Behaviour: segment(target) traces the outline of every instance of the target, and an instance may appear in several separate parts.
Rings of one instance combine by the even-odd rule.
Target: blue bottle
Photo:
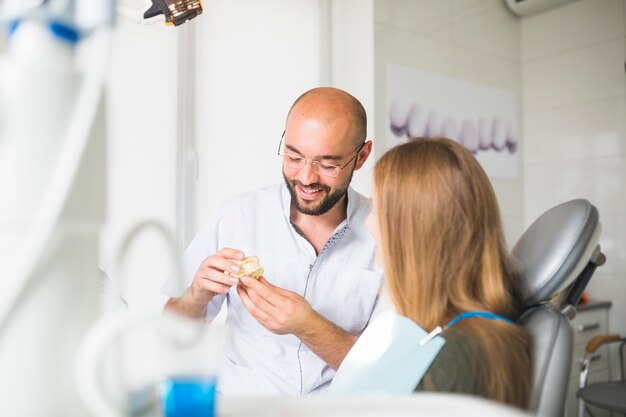
[[[216,377],[179,376],[170,378],[162,382],[162,403],[163,415],[166,417],[215,417]]]

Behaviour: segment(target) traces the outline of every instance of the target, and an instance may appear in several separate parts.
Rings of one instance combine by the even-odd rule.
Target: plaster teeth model
[[[263,268],[259,264],[259,258],[255,256],[250,256],[245,258],[241,261],[236,261],[241,268],[238,274],[231,272],[227,274],[240,278],[244,276],[248,276],[253,278],[258,279],[262,276],[264,272]]]

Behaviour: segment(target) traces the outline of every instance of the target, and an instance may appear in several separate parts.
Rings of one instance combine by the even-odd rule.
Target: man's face
[[[346,167],[338,178],[328,178],[322,177],[316,182],[305,184],[295,177],[289,177],[286,171],[292,171],[295,169],[283,166],[283,177],[290,192],[292,201],[296,209],[301,213],[308,215],[321,215],[327,212],[339,202],[346,193],[352,178],[354,168]],[[325,180],[331,180],[337,184],[330,184]]]
[[[295,168],[283,163],[283,177],[290,192],[293,204],[299,212],[308,215],[322,215],[331,209],[346,195],[355,167],[356,161],[347,162],[354,156],[355,149],[351,140],[341,140],[340,134],[345,135],[345,131],[328,127],[320,128],[316,126],[305,126],[304,128],[288,129],[285,135],[284,142],[285,152],[308,159],[302,168]],[[340,166],[348,165],[339,171],[336,178],[324,175],[319,165],[310,162],[315,161]]]

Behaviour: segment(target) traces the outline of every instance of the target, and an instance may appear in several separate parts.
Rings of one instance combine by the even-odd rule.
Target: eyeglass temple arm
[[[280,139],[279,145],[277,151],[277,155],[281,156],[280,155],[280,151],[284,137],[286,131],[284,130],[281,136],[281,141]]]

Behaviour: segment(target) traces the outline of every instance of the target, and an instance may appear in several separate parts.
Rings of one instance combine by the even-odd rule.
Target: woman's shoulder
[[[454,326],[446,331],[443,335],[446,342],[426,373],[416,390],[431,391],[454,392],[480,395],[484,394],[484,377],[480,371],[486,360],[484,352],[480,345],[480,341],[464,326]]]
[[[523,328],[494,320],[465,320],[442,333],[446,343],[415,390],[451,392],[475,395],[525,408],[528,403],[531,375],[530,338]]]

